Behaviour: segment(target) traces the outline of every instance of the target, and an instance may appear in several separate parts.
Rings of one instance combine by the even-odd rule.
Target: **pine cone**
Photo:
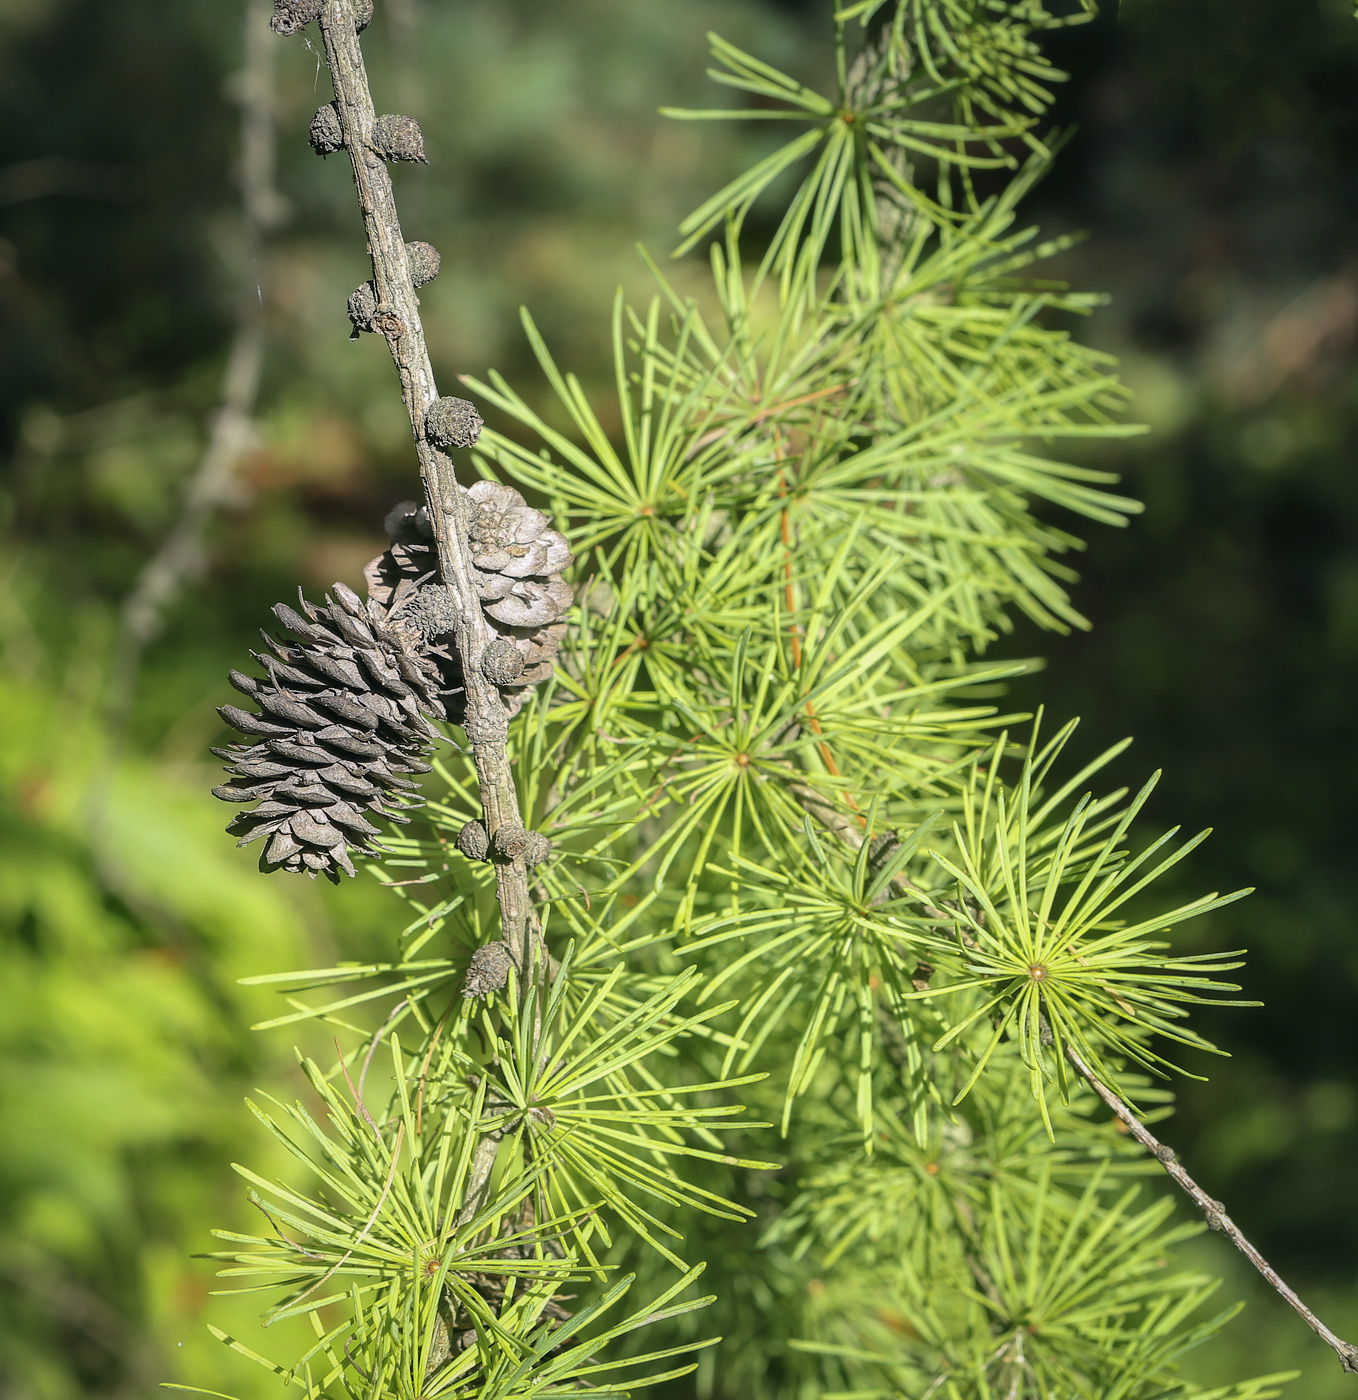
[[[507,485],[482,480],[467,489],[468,537],[475,569],[475,583],[493,638],[510,641],[523,656],[523,671],[500,687],[512,715],[521,707],[529,687],[549,679],[566,625],[564,618],[573,601],[573,593],[560,574],[573,558],[565,538],[553,529],[547,516],[527,505],[520,493]],[[387,608],[394,622],[403,614],[419,585],[437,576],[437,564],[426,513],[404,502],[387,515],[387,525],[394,542],[390,549],[370,562],[365,570],[370,597]],[[436,606],[431,590],[419,590],[425,594],[411,623],[423,631],[443,676],[450,720],[460,723],[465,714],[461,703],[463,673],[451,632],[439,631],[443,618],[451,628],[452,612]],[[497,675],[509,675],[501,657]]]
[[[439,669],[422,652],[418,635],[388,618],[380,605],[364,601],[339,582],[322,606],[312,606],[298,595],[305,617],[282,603],[273,612],[298,643],[283,643],[264,635],[272,654],[251,653],[267,672],[267,680],[232,672],[230,682],[259,706],[259,714],[224,705],[219,711],[225,721],[254,741],[212,751],[227,761],[231,782],[212,790],[220,799],[260,804],[238,815],[227,828],[243,845],[267,837],[259,865],[265,872],[280,868],[338,881],[340,871],[355,875],[352,854],[373,855],[382,849],[374,839],[380,832],[363,814],[368,812],[402,824],[409,821],[401,809],[419,804],[416,783],[401,775],[431,771],[424,758],[438,732],[429,721],[447,714]]]

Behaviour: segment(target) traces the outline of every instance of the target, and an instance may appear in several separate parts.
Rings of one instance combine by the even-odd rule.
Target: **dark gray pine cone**
[[[529,506],[514,488],[483,479],[464,492],[475,581],[493,640],[509,641],[522,655],[523,669],[515,676],[498,646],[492,668],[511,714],[519,711],[529,688],[550,678],[574,595],[560,573],[573,559],[566,539],[551,527],[547,515]],[[404,502],[387,515],[387,524],[394,541],[390,549],[370,562],[364,571],[370,597],[387,609],[395,626],[410,608],[412,629],[423,633],[443,675],[448,717],[459,724],[465,716],[462,703],[463,673],[451,630],[444,635],[431,630],[430,616],[446,616],[452,629],[451,599],[446,614],[421,586],[437,576],[437,563],[426,512]]]
[[[225,801],[260,804],[234,818],[226,830],[239,837],[239,845],[265,840],[259,866],[266,872],[279,869],[323,875],[337,884],[340,871],[354,876],[353,857],[377,854],[379,829],[367,816],[408,823],[402,809],[418,804],[417,784],[405,775],[431,771],[424,759],[438,732],[429,721],[446,717],[441,675],[409,630],[392,624],[379,604],[365,603],[348,587],[337,582],[321,607],[299,598],[302,614],[280,603],[273,613],[297,641],[281,642],[265,635],[270,653],[251,653],[268,674],[263,680],[232,671],[230,682],[257,705],[257,713],[226,705],[218,713],[250,742],[212,751],[227,761],[230,781],[213,791]]]
[[[457,608],[454,592],[445,585],[430,583],[417,589],[403,604],[398,620],[400,626],[416,633],[423,642],[427,643],[452,632],[456,622]]]

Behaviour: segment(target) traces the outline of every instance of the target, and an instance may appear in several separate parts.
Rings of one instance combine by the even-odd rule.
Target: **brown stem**
[[[345,145],[349,152],[368,239],[378,305],[372,327],[386,338],[399,378],[414,437],[443,579],[454,595],[458,616],[453,630],[465,677],[465,729],[472,748],[487,833],[493,838],[500,826],[523,826],[506,747],[509,716],[498,689],[481,674],[481,654],[491,638],[476,589],[467,535],[466,506],[451,459],[426,440],[425,415],[438,396],[386,160],[373,148],[372,135],[376,117],[356,27],[353,0],[324,0],[318,19]],[[533,974],[537,940],[531,916],[527,870],[521,861],[495,863],[503,935],[525,979]]]
[[[178,519],[154,555],[145,564],[122,608],[121,631],[108,688],[107,713],[115,732],[121,728],[133,700],[142,654],[161,629],[164,612],[202,563],[204,533],[215,512],[230,499],[235,472],[251,441],[265,346],[265,318],[262,263],[268,233],[278,222],[281,202],[274,186],[275,154],[272,44],[267,29],[271,0],[247,0],[245,56],[238,89],[241,112],[240,186],[242,202],[241,278],[237,293],[236,327],[206,448],[186,491]]]
[[[789,493],[785,471],[780,465],[777,478],[780,495],[784,502],[780,510],[780,536],[783,549],[784,605],[790,620],[789,625],[791,651],[794,668],[800,668],[803,655],[800,625],[796,619],[797,599],[793,568],[795,547],[794,532],[787,498]],[[817,749],[831,776],[843,776],[827,741],[813,702],[807,701],[805,708],[809,729],[818,737]],[[782,440],[779,436],[775,442],[775,457],[780,463],[783,459]],[[841,795],[849,806],[857,812],[857,806],[851,794],[844,791]],[[865,820],[860,815],[857,819],[860,826],[865,826]]]
[[[483,1135],[475,1148],[463,1197],[463,1204],[456,1218],[456,1226],[460,1227],[475,1216],[485,1203],[488,1193],[491,1177],[504,1131],[498,1130]]]
[[[1067,1044],[1065,1057],[1140,1144],[1159,1161],[1169,1175],[1188,1195],[1201,1212],[1210,1228],[1225,1234],[1276,1292],[1299,1314],[1310,1328],[1339,1356],[1344,1372],[1358,1375],[1358,1346],[1343,1340],[1330,1330],[1284,1281],[1226,1213],[1223,1204],[1209,1196],[1184,1169],[1173,1150],[1162,1144],[1140,1121],[1129,1107],[1098,1078],[1075,1049]]]
[[[438,395],[388,168],[371,141],[376,117],[357,31],[353,0],[324,0],[318,19],[331,76],[342,135],[349,154],[367,235],[377,301],[371,327],[386,338],[398,375],[413,434],[443,581],[454,595],[456,614],[454,633],[465,684],[465,731],[471,745],[486,830],[493,842],[499,827],[522,828],[523,824],[507,750],[509,714],[496,687],[481,674],[481,656],[491,638],[475,585],[467,532],[466,504],[451,459],[426,439],[425,418]],[[527,868],[522,861],[497,860],[495,866],[502,935],[518,966],[523,985],[539,981],[547,967],[538,921],[532,915]],[[474,1151],[458,1224],[466,1224],[486,1202],[503,1130],[483,1133]]]
[[[825,798],[824,794],[806,784],[793,784],[791,791],[806,812],[818,821],[825,830],[837,838],[855,852],[859,850],[867,839],[864,819],[848,817]],[[956,916],[928,902],[919,888],[901,872],[891,880],[891,885],[900,895],[920,898],[927,917],[944,921],[954,920]],[[858,804],[850,802],[856,812]]]

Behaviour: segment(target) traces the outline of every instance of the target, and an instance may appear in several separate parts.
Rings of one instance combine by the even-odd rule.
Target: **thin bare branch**
[[[242,203],[242,237],[240,279],[236,296],[236,327],[206,448],[185,492],[179,516],[157,551],[146,562],[122,608],[121,631],[108,687],[107,714],[115,731],[121,729],[134,698],[142,656],[159,632],[167,609],[203,564],[203,537],[214,514],[231,499],[236,471],[251,443],[266,341],[263,261],[268,234],[279,220],[282,202],[275,188],[274,74],[273,49],[267,29],[271,0],[247,0],[245,53],[237,93],[241,108],[240,188]]]
[[[1169,1175],[1187,1194],[1202,1213],[1210,1228],[1226,1235],[1268,1283],[1303,1319],[1306,1323],[1339,1357],[1345,1373],[1358,1374],[1358,1347],[1334,1334],[1284,1281],[1226,1213],[1223,1204],[1208,1195],[1181,1165],[1175,1152],[1160,1142],[1125,1103],[1102,1082],[1073,1047],[1066,1045],[1065,1057],[1140,1144],[1159,1161]]]
[[[1103,1083],[1072,1046],[1064,1047],[1067,1059],[1131,1133],[1197,1205],[1211,1229],[1225,1234],[1270,1285],[1337,1354],[1346,1373],[1358,1374],[1358,1347],[1335,1335],[1285,1282],[1227,1214],[1222,1203],[1209,1196],[1182,1167],[1174,1151],[1160,1142],[1119,1097]],[[804,808],[830,833],[857,851],[866,837],[853,821],[824,800],[820,794],[806,785],[794,789]],[[902,893],[917,893],[909,882],[897,876]],[[932,916],[947,917],[942,910],[929,909]]]

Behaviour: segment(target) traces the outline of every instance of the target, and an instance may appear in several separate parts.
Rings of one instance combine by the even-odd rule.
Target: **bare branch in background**
[[[268,233],[278,223],[282,202],[275,188],[274,76],[273,49],[267,26],[272,7],[270,0],[247,0],[245,55],[237,93],[241,106],[240,186],[242,201],[241,277],[237,293],[236,328],[207,445],[185,493],[180,515],[156,553],[147,561],[123,606],[120,636],[109,684],[106,713],[115,729],[121,728],[132,705],[143,652],[160,631],[166,609],[203,565],[203,538],[213,515],[230,499],[239,463],[251,444],[265,345],[265,318],[263,256]]]

